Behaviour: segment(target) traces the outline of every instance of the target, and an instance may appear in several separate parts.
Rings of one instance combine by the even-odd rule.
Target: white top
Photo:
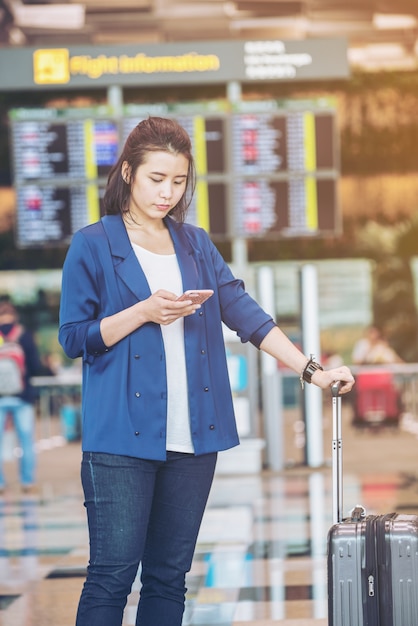
[[[194,452],[190,429],[187,380],[184,341],[184,321],[182,317],[172,323],[161,327],[166,359],[166,371],[168,396],[167,405],[167,429],[166,450],[189,453]],[[160,288],[180,295],[183,290],[181,274],[175,254],[165,255],[156,254],[132,243],[133,248],[147,279],[152,294]]]

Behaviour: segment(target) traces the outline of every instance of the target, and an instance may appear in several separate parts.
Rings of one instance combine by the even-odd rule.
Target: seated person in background
[[[394,373],[386,367],[379,367],[378,370],[373,368],[365,369],[358,372],[356,377],[357,381],[356,389],[352,395],[353,411],[353,424],[360,426],[379,426],[385,423],[394,426],[398,425],[404,409],[402,398],[402,392]],[[366,329],[365,336],[355,344],[352,354],[353,364],[364,365],[386,366],[404,362],[396,352],[389,344],[378,327],[372,325]]]
[[[352,362],[359,365],[364,364],[381,364],[400,363],[404,362],[401,358],[389,344],[383,335],[382,331],[377,326],[369,326],[366,331],[365,336],[356,343],[353,349],[352,356]]]

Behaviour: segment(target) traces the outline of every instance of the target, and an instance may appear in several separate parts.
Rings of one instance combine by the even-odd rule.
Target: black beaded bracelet
[[[313,355],[311,355],[307,363],[301,373],[300,378],[301,386],[303,390],[304,386],[304,382],[311,383],[312,381],[312,376],[316,370],[323,370],[323,368],[320,364],[315,361]]]

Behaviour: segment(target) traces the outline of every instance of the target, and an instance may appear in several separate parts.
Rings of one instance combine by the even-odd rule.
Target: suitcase
[[[393,372],[383,369],[373,369],[358,373],[356,378],[355,395],[354,424],[358,426],[372,426],[384,424],[398,425],[402,411],[402,404],[399,390],[395,382]]]
[[[328,533],[327,552],[328,587],[328,626],[418,626],[418,516],[393,513],[381,515],[367,515],[363,507],[358,504],[348,517],[343,520],[342,511],[343,503],[341,415],[341,400],[338,383],[332,385],[333,427],[332,460],[333,504],[333,524]]]

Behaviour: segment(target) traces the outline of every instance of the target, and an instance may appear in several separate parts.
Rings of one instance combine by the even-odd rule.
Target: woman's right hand
[[[107,347],[110,347],[146,323],[152,322],[161,325],[168,325],[180,318],[194,313],[201,305],[192,303],[191,301],[177,301],[178,296],[171,292],[161,289],[156,292],[146,299],[111,316],[102,319],[100,325],[100,329],[103,341]]]
[[[179,301],[177,295],[166,290],[160,289],[153,294],[147,299],[141,302],[136,305],[146,317],[148,322],[153,322],[162,325],[167,325],[182,317],[190,315],[196,312],[202,306],[199,304],[193,304],[191,300]]]

